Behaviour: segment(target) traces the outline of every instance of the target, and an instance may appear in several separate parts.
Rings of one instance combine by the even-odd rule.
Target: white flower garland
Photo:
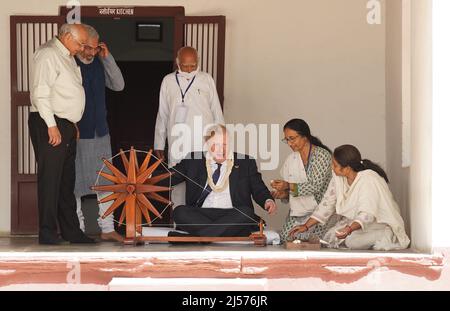
[[[209,158],[205,161],[206,165],[207,173],[208,177],[207,178],[208,184],[214,192],[221,192],[225,190],[229,183],[229,177],[231,173],[232,169],[234,165],[234,156],[233,158],[232,154],[230,158],[226,160],[227,166],[227,171],[226,169],[225,175],[221,182],[217,184],[214,184],[212,177],[213,173],[211,167],[211,165],[215,162],[213,159]]]

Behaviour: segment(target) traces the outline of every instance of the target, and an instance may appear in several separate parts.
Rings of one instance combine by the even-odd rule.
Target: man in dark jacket
[[[75,192],[77,203],[77,212],[81,230],[85,232],[85,222],[81,207],[81,197],[95,193],[89,188],[96,183],[97,173],[103,165],[100,159],[104,158],[108,159],[112,157],[111,152],[111,142],[107,121],[106,98],[106,88],[115,91],[123,91],[125,83],[121,71],[105,43],[99,41],[99,34],[94,28],[88,25],[83,25],[88,33],[88,39],[83,52],[77,54],[76,60],[81,71],[86,98],[86,104],[82,119],[78,122],[79,136],[77,147]],[[99,203],[99,214],[98,223],[101,230],[101,239],[121,242],[124,238],[114,229],[114,214],[110,215],[103,220],[102,216],[112,203]],[[99,194],[98,201],[103,198]]]
[[[259,217],[255,215],[252,199],[271,214],[275,212],[277,207],[258,170],[255,160],[246,155],[229,152],[226,130],[224,126],[218,125],[210,128],[208,135],[205,139],[208,151],[204,153],[191,153],[177,165],[171,169],[175,173],[172,177],[172,186],[186,181],[186,205],[177,206],[174,210],[173,217],[177,230],[185,231],[194,236],[247,236],[258,229]],[[177,234],[172,232],[172,236]]]

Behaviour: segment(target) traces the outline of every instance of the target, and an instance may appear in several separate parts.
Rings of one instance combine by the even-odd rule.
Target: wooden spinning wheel
[[[110,192],[114,192],[98,202],[102,203],[114,201],[102,217],[104,219],[125,203],[119,221],[119,227],[126,219],[126,235],[125,244],[131,244],[135,243],[137,234],[142,236],[142,220],[144,217],[149,225],[152,221],[151,213],[157,217],[162,218],[159,212],[153,205],[148,198],[167,204],[172,204],[169,200],[157,193],[162,192],[167,192],[171,190],[171,187],[156,186],[157,183],[167,178],[172,174],[170,172],[156,176],[152,176],[153,172],[158,168],[162,161],[159,159],[153,164],[149,166],[152,154],[152,150],[149,151],[141,165],[139,166],[136,154],[136,150],[132,147],[129,153],[129,159],[121,149],[120,154],[124,167],[126,171],[126,175],[122,172],[106,159],[102,159],[103,163],[109,168],[113,175],[101,171],[97,174],[114,183],[113,185],[100,185],[91,187],[93,191]]]
[[[122,172],[109,161],[106,159],[102,159],[103,163],[112,173],[112,175],[101,171],[97,173],[114,184],[108,185],[96,185],[91,187],[92,190],[102,192],[113,192],[99,201],[99,203],[103,203],[114,201],[101,218],[106,218],[123,204],[124,206],[119,221],[119,227],[126,220],[126,237],[123,243],[130,245],[145,241],[154,242],[166,242],[170,241],[183,242],[210,242],[233,241],[251,241],[258,246],[266,246],[266,237],[263,232],[263,222],[259,222],[259,232],[246,237],[154,237],[142,236],[143,217],[148,224],[152,225],[152,217],[150,213],[159,218],[163,218],[154,206],[149,199],[155,200],[164,203],[169,207],[174,204],[158,193],[171,191],[172,187],[157,186],[159,182],[168,178],[174,173],[168,172],[157,176],[153,176],[154,171],[161,165],[162,160],[158,159],[156,162],[149,166],[152,155],[152,150],[149,150],[140,167],[137,158],[136,151],[132,146],[128,158],[123,150],[120,150],[120,154],[126,173]]]

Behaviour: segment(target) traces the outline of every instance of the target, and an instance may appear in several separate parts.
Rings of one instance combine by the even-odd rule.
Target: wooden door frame
[[[18,84],[18,74],[17,70],[19,61],[18,56],[16,26],[20,23],[40,23],[52,21],[60,26],[64,21],[58,16],[22,16],[14,15],[10,17],[10,66],[11,100],[11,209],[10,207],[11,214],[10,218],[11,222],[10,226],[11,234],[34,234],[34,231],[25,230],[20,227],[19,210],[19,183],[37,183],[37,174],[19,174],[19,167],[18,162],[19,158],[18,145],[19,138],[18,131],[18,106],[31,106],[29,91],[19,91]],[[23,126],[27,126],[25,123]]]

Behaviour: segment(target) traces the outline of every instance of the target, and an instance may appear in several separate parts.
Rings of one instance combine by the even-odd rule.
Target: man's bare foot
[[[105,233],[101,233],[101,239],[104,241],[112,241],[123,242],[124,238],[118,233],[116,231],[112,231],[112,232]]]

